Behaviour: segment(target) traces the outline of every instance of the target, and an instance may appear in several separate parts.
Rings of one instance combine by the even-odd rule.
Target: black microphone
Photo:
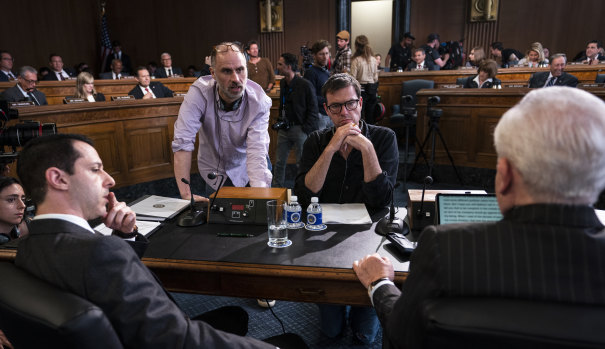
[[[423,209],[426,186],[432,184],[433,182],[433,178],[430,176],[426,176],[423,183],[423,189],[421,199],[420,209],[416,212],[416,214],[419,218],[422,214]]]
[[[220,176],[221,179],[219,185],[211,202],[210,201],[209,209],[212,210],[213,208],[214,202],[218,194],[218,193],[222,186],[225,178],[222,174],[218,174],[217,172],[212,172],[207,175],[208,179],[213,180]]]
[[[403,220],[395,217],[394,196],[394,188],[391,193],[390,208],[389,214],[384,217],[378,222],[376,227],[375,232],[380,235],[385,236],[389,234],[401,234],[406,235],[409,233],[409,229]]]
[[[194,197],[190,182],[186,178],[181,178],[181,181],[189,186],[191,196],[190,211],[186,214],[181,216],[177,222],[177,226],[187,227],[191,227],[200,225],[206,223],[206,212],[203,210],[196,210]]]

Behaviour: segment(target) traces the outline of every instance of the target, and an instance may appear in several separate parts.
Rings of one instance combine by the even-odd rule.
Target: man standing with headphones
[[[181,178],[190,179],[192,152],[195,146],[196,136],[199,130],[198,167],[203,180],[207,182],[205,196],[218,188],[220,177],[224,177],[225,185],[240,187],[249,185],[253,187],[271,187],[272,174],[267,165],[269,140],[268,125],[271,100],[265,93],[262,87],[252,81],[247,81],[247,73],[246,62],[240,45],[229,42],[224,42],[214,47],[211,56],[211,76],[204,76],[193,83],[183,101],[174,128],[174,138],[172,144],[174,155],[174,172],[180,194],[183,199],[190,199],[192,194],[188,185],[181,182]],[[194,195],[196,201],[208,201],[205,197]],[[207,179],[210,173],[218,173],[214,180]]]

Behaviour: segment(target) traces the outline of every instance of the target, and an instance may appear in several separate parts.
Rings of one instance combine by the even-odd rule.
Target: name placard
[[[64,104],[81,103],[88,102],[86,99],[78,97],[65,97],[64,101],[63,102]]]
[[[111,99],[112,101],[116,101],[127,100],[135,99],[133,95],[126,95],[122,96],[112,96]]]
[[[8,103],[10,108],[15,108],[31,106],[35,106],[35,103],[32,101],[21,101],[19,102],[10,102]]]

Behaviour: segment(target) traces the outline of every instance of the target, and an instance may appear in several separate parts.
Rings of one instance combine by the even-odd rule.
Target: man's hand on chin
[[[113,192],[109,192],[108,197],[107,214],[103,218],[103,223],[109,228],[125,233],[129,233],[133,231],[136,223],[136,214],[123,202],[118,202]]]

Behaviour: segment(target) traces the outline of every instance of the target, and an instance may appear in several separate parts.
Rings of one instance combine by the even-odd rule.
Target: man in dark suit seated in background
[[[103,71],[107,71],[111,70],[111,63],[113,59],[121,59],[123,66],[123,73],[132,74],[132,65],[130,57],[125,53],[123,52],[121,44],[119,41],[116,40],[112,42],[112,54],[108,57],[106,65]]]
[[[111,71],[102,73],[99,75],[100,79],[110,79],[117,80],[121,79],[125,76],[127,76],[130,74],[123,72],[123,64],[121,60],[119,59],[113,59],[111,65]]]
[[[587,46],[584,55],[576,61],[581,62],[585,64],[592,65],[600,64],[602,60],[605,61],[605,57],[599,52],[602,48],[602,43],[598,40],[592,40],[587,43]]]
[[[48,81],[61,81],[66,80],[77,75],[74,69],[69,67],[65,67],[60,55],[52,53],[49,58],[50,73],[44,76],[43,80]]]
[[[439,70],[439,67],[435,65],[432,61],[426,60],[426,54],[424,48],[418,48],[413,51],[412,58],[412,62],[409,63],[406,70],[410,71],[419,70],[428,70],[430,71]]]
[[[173,97],[173,91],[166,87],[160,82],[151,82],[151,78],[149,72],[146,68],[141,66],[137,68],[135,77],[139,84],[130,91],[128,95],[133,95],[137,99],[149,99],[156,98]]]
[[[4,80],[4,82],[16,79],[16,74],[12,72],[14,62],[13,58],[9,51],[0,50],[0,82]]]
[[[102,161],[89,139],[81,135],[58,134],[50,136],[40,137],[30,141],[20,154],[17,171],[27,192],[37,206],[37,214],[30,226],[30,235],[19,244],[15,264],[37,277],[62,289],[89,300],[104,311],[125,348],[275,348],[267,343],[217,330],[205,322],[190,319],[176,305],[151,272],[139,259],[148,241],[137,232],[135,214],[124,202],[118,202],[114,194],[108,190],[115,185],[113,178],[104,170]],[[107,227],[114,229],[113,236],[104,236],[95,232],[87,222],[101,217]],[[281,335],[267,340],[288,349],[290,341],[285,343],[281,341],[295,338],[301,341],[299,337]],[[127,243],[124,239],[138,239]],[[292,347],[304,349],[304,345]],[[235,320],[229,317],[226,322]]]
[[[173,67],[172,62],[171,55],[165,52],[161,54],[161,63],[162,67],[160,67],[156,70],[155,75],[156,78],[163,78],[172,77],[175,75],[183,76],[182,70],[178,67]]]
[[[29,101],[33,101],[35,105],[46,105],[48,104],[44,93],[36,89],[36,84],[38,81],[36,69],[30,66],[23,66],[20,70],[16,85],[6,90],[2,94],[3,98],[10,102]]]
[[[565,54],[558,53],[551,56],[550,63],[550,72],[537,72],[532,75],[529,81],[529,88],[538,88],[554,86],[563,86],[576,87],[578,83],[578,79],[574,76],[563,71],[565,70],[567,58]]]
[[[458,224],[427,227],[421,235],[410,262],[410,272],[400,291],[393,283],[394,271],[388,258],[373,254],[352,263],[360,282],[366,287],[382,324],[385,348],[418,348],[423,344],[424,336],[421,315],[424,301],[433,298],[459,296],[495,297],[571,303],[605,305],[605,281],[603,277],[605,246],[605,228],[596,215],[592,205],[605,187],[605,102],[586,91],[564,87],[533,90],[518,104],[503,115],[495,130],[495,147],[498,155],[495,191],[503,219],[497,222]]]

